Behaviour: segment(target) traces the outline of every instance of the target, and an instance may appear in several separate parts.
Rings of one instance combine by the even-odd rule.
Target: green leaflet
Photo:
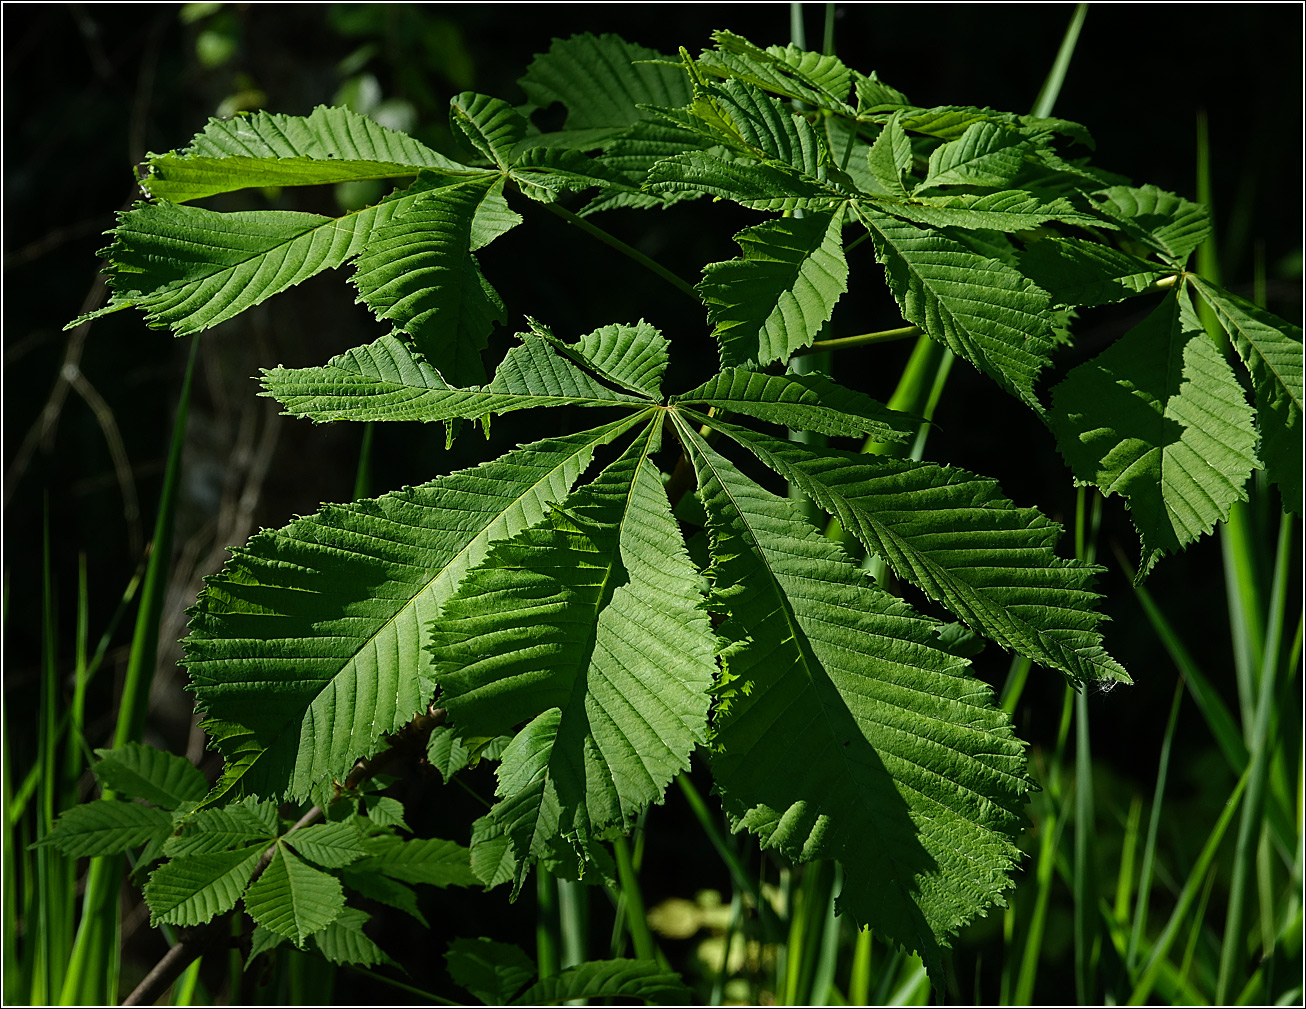
[[[695,151],[658,161],[649,171],[645,189],[660,196],[682,193],[704,193],[728,199],[753,209],[774,211],[807,210],[828,210],[848,200],[849,195],[830,185],[805,176],[786,165],[776,162],[733,161],[705,152]]]
[[[577,1000],[628,998],[652,1004],[686,1005],[692,993],[676,973],[654,961],[619,959],[583,962],[568,967],[556,974],[538,981],[508,1004],[516,1006],[558,1005]]]
[[[363,842],[362,833],[354,821],[312,824],[287,835],[285,840],[300,856],[324,868],[342,868],[366,856],[368,852]]]
[[[224,807],[201,810],[189,817],[179,832],[168,838],[162,850],[168,858],[181,858],[217,852],[258,843],[269,844],[281,833],[282,828],[273,802],[255,802],[251,797]]]
[[[1013,181],[1023,166],[1025,152],[1031,142],[1020,134],[987,120],[970,124],[961,136],[934,149],[930,155],[927,176],[913,191],[918,195],[928,190],[947,185],[960,185],[990,187],[1005,187]]]
[[[724,369],[702,386],[671,398],[672,404],[699,404],[733,413],[742,413],[757,419],[795,429],[833,436],[852,436],[869,435],[884,443],[904,442],[915,436],[921,421],[910,415],[889,409],[866,395],[849,389],[818,373],[775,375],[741,369]]]
[[[1053,304],[1063,306],[1091,306],[1121,301],[1147,290],[1162,277],[1157,266],[1121,250],[1095,242],[1071,238],[1044,238],[1027,246],[1020,257],[1021,272],[1052,295]]]
[[[793,45],[785,47],[771,46],[763,50],[743,38],[728,31],[717,31],[712,34],[718,51],[705,51],[696,63],[697,70],[726,78],[735,78],[768,91],[818,107],[846,113],[853,111],[846,105],[853,74],[837,57],[805,51]]]
[[[734,821],[793,859],[838,858],[846,873],[839,911],[920,953],[932,975],[941,968],[941,949],[949,933],[998,902],[1018,853],[1009,838],[1020,820],[1021,797],[1028,788],[1022,747],[985,685],[965,674],[965,662],[939,649],[934,623],[915,615],[905,603],[876,589],[833,543],[816,533],[790,502],[765,493],[708,446],[682,418],[674,419],[694,463],[712,534],[713,604],[730,615],[718,630],[727,641],[712,740],[712,767],[727,810]]]
[[[735,80],[728,80],[720,85],[700,88],[687,112],[704,123],[717,143],[724,143],[749,156],[777,161],[804,175],[815,178],[820,174],[824,149],[814,128],[805,120],[795,115],[787,105],[766,95],[757,89]]]
[[[392,835],[383,835],[368,839],[365,846],[366,858],[352,866],[356,873],[378,873],[403,883],[432,885],[442,888],[449,886],[472,886],[478,883],[470,868],[468,849],[454,842],[435,838],[416,838],[404,841]]]
[[[333,876],[312,867],[300,859],[282,843],[278,843],[270,864],[244,894],[245,908],[256,923],[271,931],[288,938],[301,947],[310,935],[323,929],[342,914],[345,908],[343,890],[339,881]]]
[[[680,68],[665,65],[666,56],[654,50],[629,43],[617,36],[584,34],[565,40],[554,40],[547,54],[537,55],[518,82],[534,107],[545,108],[557,100],[568,108],[563,134],[584,131],[583,145],[593,146],[605,136],[612,136],[646,116],[640,105],[682,106],[692,98],[689,84]]]
[[[907,194],[903,178],[911,173],[913,157],[910,141],[902,127],[900,114],[896,113],[889,118],[867,152],[868,167],[874,179],[888,195],[905,198]]]
[[[917,197],[905,202],[876,202],[876,208],[914,222],[935,227],[953,227],[971,230],[980,229],[1013,232],[1034,228],[1048,221],[1065,221],[1078,224],[1098,224],[1091,215],[1077,209],[1065,198],[1046,199],[1027,190],[1013,189],[976,195],[967,193],[944,196]],[[1109,247],[1086,243],[1110,251]]]
[[[343,779],[356,759],[375,753],[383,734],[395,731],[427,704],[434,689],[421,632],[470,569],[481,563],[491,541],[510,536],[539,521],[550,503],[561,499],[588,465],[594,448],[615,439],[640,420],[635,416],[560,439],[541,441],[513,451],[493,462],[372,500],[325,508],[280,530],[257,533],[207,585],[195,607],[184,647],[198,706],[206,713],[211,737],[228,761],[213,798],[235,787],[264,796],[287,795],[303,799],[318,782]]]
[[[448,970],[455,982],[488,1005],[504,1005],[527,984],[536,972],[535,962],[516,945],[498,942],[483,937],[478,939],[455,939],[449,945],[445,958]]]
[[[361,300],[378,318],[393,320],[399,329],[409,333],[429,363],[455,385],[470,385],[485,378],[480,356],[494,323],[503,321],[503,305],[482,274],[471,248],[486,245],[487,239],[476,230],[483,203],[501,194],[503,180],[491,174],[441,188],[421,197],[381,227],[375,229],[357,259],[354,278]],[[495,222],[504,219],[496,210]]]
[[[1182,268],[1188,257],[1211,233],[1210,212],[1205,208],[1151,185],[1140,187],[1116,186],[1091,194],[1096,207],[1105,219],[1135,240],[1158,252],[1173,267]]]
[[[359,964],[363,966],[370,966],[382,963],[394,964],[393,960],[378,947],[363,931],[363,926],[372,917],[365,912],[354,908],[345,907],[341,914],[323,929],[312,936],[313,942],[328,961],[338,964]]]
[[[486,386],[460,389],[449,385],[426,361],[393,335],[334,358],[321,368],[279,369],[264,370],[265,393],[283,403],[288,413],[322,422],[345,419],[359,421],[447,421],[460,418],[474,420],[522,409],[567,405],[595,407],[648,404],[643,400],[605,387],[558,355],[538,333],[521,334],[524,342],[510,351]]]
[[[669,359],[668,342],[659,330],[642,320],[633,325],[615,324],[602,327],[581,337],[575,345],[559,340],[545,327],[531,321],[532,330],[557,350],[605,381],[648,399],[661,398],[661,384]]]
[[[492,736],[528,722],[503,752],[493,820],[501,825],[517,858],[516,890],[531,862],[549,855],[560,838],[582,849],[612,827],[624,831],[637,811],[657,800],[706,734],[707,692],[715,673],[712,633],[699,599],[698,576],[686,554],[658,474],[647,459],[662,423],[659,417],[619,460],[549,514],[546,521],[495,547],[486,563],[471,573],[432,627],[431,650],[449,721],[464,735]]]
[[[435,152],[405,134],[393,131],[347,109],[318,106],[307,118],[267,113],[241,114],[226,120],[212,119],[186,151],[147,155],[150,174],[142,184],[151,197],[179,203],[242,188],[333,183],[360,179],[414,176],[424,169],[455,176],[473,171]]]
[[[1288,325],[1253,304],[1193,275],[1190,280],[1226,332],[1251,376],[1260,435],[1260,454],[1264,460],[1268,477],[1279,487],[1286,510],[1299,515],[1302,510],[1302,485],[1301,424],[1303,405],[1303,353],[1300,327]]]
[[[151,912],[151,925],[166,924],[189,926],[201,924],[233,908],[246,889],[267,846],[265,842],[232,850],[193,855],[182,859],[168,861],[152,872],[144,890],[144,895]]]
[[[136,803],[113,800],[96,800],[71,807],[59,815],[49,833],[31,847],[52,846],[69,858],[92,857],[128,851],[150,841],[166,838],[172,827],[172,816],[165,810]]]
[[[705,266],[703,279],[696,288],[706,305],[724,367],[785,361],[796,351],[812,343],[832,314],[835,304],[847,288],[848,269],[842,247],[843,208],[831,213],[773,220],[745,229],[734,236],[743,251],[743,258]]]
[[[151,327],[169,327],[179,336],[210,328],[326,269],[339,267],[363,250],[371,233],[417,197],[402,196],[336,219],[296,212],[266,211],[220,213],[168,203],[140,204],[120,217],[113,244],[101,252],[109,261],[106,272],[113,295],[108,306],[75,319],[65,329],[128,307],[142,308]]]
[[[1054,390],[1050,422],[1060,450],[1079,482],[1096,484],[1105,494],[1118,493],[1126,498],[1143,547],[1137,576],[1142,579],[1162,553],[1176,551],[1212,529],[1215,522],[1227,517],[1230,504],[1246,497],[1244,486],[1257,461],[1252,411],[1233,372],[1194,315],[1186,296],[1172,290],[1149,317],[1095,358],[1073,370]]]
[[[1047,294],[1003,262],[976,252],[945,231],[919,228],[884,214],[863,202],[856,209],[871,233],[879,261],[884,265],[886,278],[904,317],[1017,395],[1041,416],[1044,411],[1033,388],[1040,372],[1048,365],[1053,344]]]
[[[98,749],[94,752],[100,760],[91,767],[101,787],[118,793],[125,797],[141,799],[171,811],[186,802],[196,802],[203,798],[208,788],[203,773],[184,757],[162,751],[140,743],[130,742],[117,749]]]
[[[466,90],[450,99],[450,124],[456,135],[460,135],[470,146],[504,172],[511,166],[513,148],[520,143],[526,132],[527,124],[523,116],[504,101]]]
[[[881,81],[876,72],[866,75],[854,70],[853,75],[854,90],[857,100],[856,115],[860,118],[876,112],[884,112],[911,105],[903,93]]]
[[[1034,509],[1016,507],[999,495],[995,482],[953,467],[826,450],[822,454],[714,420],[712,425],[747,448],[834,517],[868,549],[886,560],[899,578],[916,585],[975,630],[1043,665],[1060,670],[1075,682],[1107,679],[1131,682],[1125,670],[1104,651],[1097,625],[1104,617],[1095,609],[1101,597],[1090,588],[1099,568],[1057,557],[1052,549],[1062,530]]]

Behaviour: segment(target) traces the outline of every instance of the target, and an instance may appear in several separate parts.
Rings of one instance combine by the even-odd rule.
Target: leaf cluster
[[[264,371],[264,393],[310,421],[442,421],[450,431],[515,410],[602,409],[603,422],[520,446],[479,466],[257,533],[208,584],[193,610],[185,660],[210,739],[227,760],[223,776],[179,836],[158,842],[179,866],[146,888],[159,921],[212,915],[244,901],[266,933],[301,943],[345,921],[341,881],[405,882],[385,852],[419,850],[361,817],[285,834],[261,812],[272,798],[310,799],[435,700],[449,715],[430,752],[448,775],[478,757],[498,762],[495,804],[473,827],[465,880],[520,887],[535,862],[568,876],[606,872],[605,846],[703,752],[732,823],[793,860],[839,859],[845,871],[840,910],[919,952],[937,979],[950,933],[1003,899],[1029,778],[1010,721],[950,642],[956,628],[884,591],[767,481],[788,482],[967,631],[1079,683],[1129,679],[1102,644],[1093,566],[1056,555],[1059,527],[974,473],[900,457],[920,423],[824,375],[779,371],[823,338],[867,239],[902,318],[985,374],[1050,427],[1077,480],[1125,496],[1142,541],[1143,570],[1212,529],[1260,467],[1300,511],[1301,331],[1190,272],[1186,262],[1211,229],[1205,208],[1090,166],[1091,136],[1080,124],[964,106],[916,107],[899,91],[828,56],[718,33],[712,50],[675,59],[606,35],[559,40],[520,79],[527,106],[469,92],[452,99],[449,122],[467,150],[459,162],[340,108],[300,118],[263,113],[210,123],[187,150],[149,157],[145,201],[123,215],[106,255],[113,300],[93,316],[131,306],[180,335],[210,328],[325,269],[348,266],[360,302],[394,331],[317,367]],[[575,192],[590,193],[576,220],[696,199],[729,200],[767,216],[738,233],[739,257],[705,265],[696,287],[721,368],[695,390],[663,392],[671,341],[643,318],[568,338],[530,318],[491,377],[480,356],[508,312],[475,255],[541,207],[560,213]],[[188,202],[241,188],[324,184],[377,177],[400,182],[379,204],[335,217],[275,210],[217,213]],[[1044,394],[1040,386],[1078,311],[1151,294],[1161,299],[1145,321]],[[891,447],[884,455],[792,443],[776,426]],[[556,101],[567,110],[561,130],[541,132],[531,116]],[[177,830],[167,805],[150,813],[153,831]],[[658,466],[665,444],[680,461],[669,476]]]

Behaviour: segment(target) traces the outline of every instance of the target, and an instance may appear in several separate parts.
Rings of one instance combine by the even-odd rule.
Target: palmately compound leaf
[[[711,743],[714,774],[730,818],[794,860],[837,858],[844,866],[845,884],[836,906],[854,921],[919,952],[935,979],[942,967],[941,949],[951,932],[999,902],[1018,853],[1010,838],[1021,818],[1022,795],[1030,788],[1021,744],[985,684],[966,674],[966,663],[937,647],[935,625],[871,583],[831,541],[819,535],[791,502],[766,493],[707,445],[685,419],[672,415],[697,471],[712,538],[713,604],[730,615],[718,629],[726,642]]]
[[[999,493],[995,483],[955,467],[827,450],[819,453],[714,420],[712,425],[742,444],[836,519],[869,550],[883,558],[899,578],[916,585],[974,630],[1044,666],[1060,670],[1074,681],[1113,680],[1131,682],[1126,672],[1103,648],[1097,626],[1104,617],[1095,608],[1101,597],[1091,589],[1096,567],[1057,557],[1052,549],[1062,530],[1035,509],[1016,507]]]
[[[639,418],[625,418],[589,431],[520,448],[491,463],[371,500],[327,508],[278,530],[260,532],[208,583],[194,610],[184,650],[199,708],[206,712],[211,738],[229,762],[214,797],[236,786],[259,795],[305,798],[319,782],[345,778],[356,759],[376,753],[383,735],[395,731],[426,706],[435,689],[422,631],[469,570],[483,560],[490,543],[539,522],[550,504],[563,498],[590,461],[594,448],[622,435]]]
[[[1269,479],[1279,487],[1286,510],[1300,515],[1302,510],[1302,473],[1303,351],[1300,327],[1292,326],[1242,298],[1194,276],[1192,282],[1227,334],[1251,376],[1261,440],[1260,451]]]
[[[517,857],[517,888],[531,862],[550,854],[559,837],[582,849],[610,828],[625,829],[637,811],[660,799],[672,776],[687,767],[691,750],[705,739],[709,688],[715,674],[713,640],[706,612],[701,608],[697,574],[686,553],[658,473],[648,460],[662,422],[656,418],[636,443],[592,483],[575,492],[543,521],[495,548],[486,563],[470,574],[433,626],[432,645],[441,696],[452,724],[466,735],[493,737],[528,721],[501,756],[497,804],[490,814],[503,828]]]
[[[1150,316],[1096,357],[1074,369],[1053,391],[1051,422],[1061,452],[1078,482],[1096,484],[1104,494],[1123,494],[1143,545],[1138,577],[1143,577],[1162,553],[1177,551],[1211,530],[1216,522],[1227,517],[1232,502],[1246,499],[1244,484],[1258,464],[1253,414],[1237,378],[1193,313],[1186,292],[1171,291]]]
[[[882,443],[902,443],[914,436],[921,422],[918,418],[886,407],[862,393],[843,387],[821,373],[774,375],[740,369],[725,369],[694,390],[672,397],[672,404],[697,404],[733,413],[740,413],[789,428],[832,436],[870,436]]]
[[[857,210],[869,230],[890,287],[904,317],[1014,393],[1039,414],[1044,413],[1034,388],[1039,373],[1049,364],[1053,343],[1048,294],[1001,260],[978,253],[944,230],[918,228],[860,202]]]
[[[186,802],[196,802],[203,798],[208,786],[203,773],[185,757],[165,752],[143,744],[131,742],[116,749],[98,749],[94,752],[100,760],[91,767],[100,786],[131,798],[138,798],[171,811]]]
[[[480,356],[494,323],[503,321],[503,304],[482,273],[472,247],[485,244],[477,226],[483,204],[501,195],[503,178],[487,175],[425,192],[384,226],[375,229],[357,260],[353,280],[359,291],[359,298],[378,318],[392,320],[398,328],[410,334],[428,362],[447,380],[458,387],[483,381],[484,371]]]
[[[904,179],[912,171],[913,157],[910,141],[901,125],[899,113],[895,113],[888,120],[867,152],[867,164],[872,176],[887,195],[903,198],[907,196]]]
[[[745,229],[734,236],[743,251],[743,258],[707,265],[697,289],[707,306],[723,367],[787,360],[795,351],[811,344],[832,315],[835,304],[847,288],[848,267],[843,251],[842,236],[843,210],[831,213],[773,220]]]
[[[201,924],[232,909],[245,891],[266,849],[267,844],[257,844],[232,850],[187,856],[170,860],[152,872],[144,889],[144,895],[151,912],[151,925],[166,924],[189,926]]]
[[[448,421],[454,419],[475,420],[523,409],[560,406],[610,407],[648,402],[604,386],[558,354],[539,333],[522,333],[523,343],[509,351],[490,384],[469,388],[455,388],[402,340],[391,335],[331,359],[325,366],[296,369],[278,368],[264,371],[265,393],[283,403],[287,413],[320,421]]]
[[[338,879],[305,863],[283,844],[278,844],[271,861],[261,875],[250,885],[244,895],[245,908],[257,924],[286,937],[302,948],[307,937],[320,931],[338,918],[345,910],[343,889]]]
[[[141,184],[152,197],[178,203],[248,187],[275,187],[411,176],[425,170],[453,175],[464,174],[471,170],[443,156],[405,134],[387,128],[346,108],[318,106],[308,118],[261,112],[222,120],[213,118],[186,150],[147,157],[150,174]]]
[[[471,993],[486,1005],[505,1005],[536,973],[536,962],[517,946],[482,937],[477,939],[460,938],[452,941],[444,955],[449,973],[456,983]]]
[[[98,800],[73,806],[61,813],[48,834],[32,846],[52,846],[69,858],[91,857],[120,853],[166,837],[171,829],[171,817],[166,810],[137,803],[112,800]]]
[[[594,999],[631,998],[650,1004],[687,1005],[692,994],[677,974],[653,960],[612,959],[599,961],[588,961],[573,965],[550,977],[541,979],[508,1004],[516,1006],[561,1005],[574,1000],[586,1001]]]
[[[1211,233],[1210,212],[1205,206],[1192,203],[1153,185],[1140,187],[1116,186],[1091,194],[1096,208],[1104,218],[1131,238],[1158,252],[1173,266],[1181,268],[1191,254]]]

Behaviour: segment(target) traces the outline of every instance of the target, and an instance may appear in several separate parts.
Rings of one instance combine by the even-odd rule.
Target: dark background
[[[515,80],[555,36],[608,31],[669,54],[707,47],[712,29],[727,28],[761,45],[789,42],[789,4],[230,5],[188,24],[179,5],[4,4],[4,448],[5,708],[12,753],[30,753],[29,718],[39,669],[42,519],[49,514],[63,668],[70,668],[79,555],[87,558],[92,643],[109,620],[149,536],[189,341],[146,328],[139,313],[120,312],[79,333],[63,333],[64,323],[104,301],[95,258],[115,213],[138,197],[132,169],[145,153],[181,147],[222,106],[304,114],[370,73],[382,99],[408,103],[419,138],[448,152],[447,99],[466,88],[521,102]],[[1091,128],[1099,166],[1195,199],[1196,121],[1202,111],[1209,121],[1216,223],[1226,287],[1249,296],[1255,256],[1264,259],[1271,310],[1299,322],[1301,257],[1301,8],[1298,4],[1180,5],[1094,5],[1054,113]],[[353,493],[361,430],[280,419],[251,379],[262,367],[311,365],[385,332],[354,300],[343,271],[320,276],[203,336],[190,427],[173,579],[147,740],[202,757],[174,647],[202,576],[220,567],[226,546]],[[919,105],[968,104],[1024,112],[1034,103],[1074,5],[838,4],[835,49],[850,67],[877,73]],[[674,341],[673,391],[705,378],[716,358],[701,311],[655,278],[547,214],[518,206],[528,220],[485,252],[482,268],[507,302],[510,323],[493,338],[491,357],[527,313],[569,338],[610,322],[648,318]],[[1073,518],[1074,488],[1050,436],[1021,406],[959,360],[938,413],[927,456],[998,478],[1008,496],[1066,523]],[[1138,545],[1119,499],[1106,502],[1102,548],[1108,649],[1130,669],[1138,686],[1094,697],[1095,749],[1106,772],[1148,784],[1175,674],[1118,571],[1113,549],[1137,562]],[[704,264],[738,254],[730,235],[760,217],[730,205],[698,201],[657,213],[609,212],[599,223],[693,281]],[[1207,671],[1233,696],[1218,543],[1211,538],[1160,565],[1148,584],[1179,628],[1203,628]],[[538,435],[536,419],[496,421],[491,448],[467,436],[446,453],[443,431],[399,424],[376,429],[372,493],[422,481]],[[650,814],[649,896],[727,885],[720,865],[686,863],[673,841],[685,814],[673,799]],[[891,327],[900,321],[866,243],[851,259],[856,286],[835,311],[835,336]],[[435,930],[437,952],[446,932],[529,942],[529,901],[509,909],[497,894],[476,899]],[[841,380],[887,398],[910,346],[852,352],[837,363]],[[1018,732],[1037,746],[1055,736],[1062,683],[1036,671],[1018,715]],[[1079,325],[1079,347],[1057,361],[1061,372],[1141,318],[1151,304],[1096,311]],[[91,745],[103,745],[113,724],[113,693],[130,637],[130,617],[117,633],[98,681]],[[284,191],[273,206],[334,213],[330,192]],[[976,661],[979,674],[1000,686],[1008,659],[991,648]],[[820,48],[823,5],[807,5],[808,48]],[[221,209],[270,205],[257,193],[212,201]],[[1202,774],[1207,741],[1195,738],[1185,766]],[[141,929],[139,956],[148,964],[163,942]],[[465,812],[441,808],[437,819],[466,824]],[[437,974],[413,982],[444,987]]]

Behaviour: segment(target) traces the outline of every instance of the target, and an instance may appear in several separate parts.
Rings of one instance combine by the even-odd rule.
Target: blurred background
[[[346,104],[451,155],[448,98],[466,89],[524,102],[515,80],[554,37],[610,32],[669,54],[708,47],[712,29],[728,29],[762,46],[790,42],[789,4],[215,4],[4,4],[4,693],[7,753],[20,775],[32,759],[42,648],[43,529],[48,526],[60,669],[70,667],[79,567],[84,563],[92,640],[112,621],[150,539],[189,339],[146,328],[140,313],[127,310],[67,333],[64,324],[107,299],[95,257],[118,212],[140,197],[133,170],[147,152],[181,148],[209,117],[256,109],[303,115],[319,104]],[[1225,286],[1249,298],[1259,270],[1271,311],[1301,321],[1302,7],[1294,4],[1092,6],[1054,114],[1087,125],[1098,143],[1094,164],[1194,200],[1198,115],[1208,121],[1216,230]],[[202,335],[187,437],[179,514],[146,740],[215,768],[194,725],[176,645],[201,582],[250,534],[354,494],[362,432],[356,425],[317,426],[280,417],[254,381],[260,367],[313,365],[387,331],[355,303],[343,270],[326,273]],[[1033,104],[1075,7],[1063,4],[837,4],[836,51],[851,68],[877,73],[919,105],[966,104],[1023,112]],[[506,301],[509,323],[492,338],[492,359],[528,313],[569,339],[606,323],[648,319],[674,341],[673,391],[703,380],[717,359],[703,315],[641,270],[550,215],[518,206],[528,220],[481,255],[484,272]],[[1097,781],[1107,808],[1149,788],[1176,670],[1141,612],[1113,551],[1137,563],[1138,543],[1118,497],[1105,503],[1101,547],[1107,647],[1134,675],[1136,687],[1092,696]],[[1007,496],[1065,523],[1074,516],[1075,490],[1049,434],[990,382],[959,362],[938,413],[926,456],[998,478]],[[694,202],[655,213],[610,211],[598,223],[686,278],[738,253],[731,236],[759,216],[730,205]],[[1175,625],[1191,633],[1215,685],[1234,702],[1219,542],[1209,537],[1180,557],[1163,560],[1147,584]],[[391,424],[374,430],[370,493],[424,481],[536,436],[526,419],[495,422],[490,450],[470,436],[445,449],[443,429]],[[676,839],[686,813],[673,802],[650,813],[645,871],[649,902],[729,888],[720,864],[686,861]],[[492,893],[430,913],[437,937],[401,931],[380,941],[398,958],[461,933],[529,943],[532,912]],[[1172,815],[1204,816],[1234,780],[1196,718],[1180,715]],[[900,320],[866,243],[851,266],[870,282],[849,292],[835,312],[834,336],[894,327]],[[231,194],[205,204],[218,209],[273,207],[334,214],[382,195],[359,188]],[[127,612],[92,687],[86,731],[91,746],[107,745],[131,627]],[[1063,683],[1036,669],[1017,712],[1017,730],[1037,751],[1058,733]],[[1152,306],[1140,302],[1087,313],[1057,367],[1061,374],[1140,320]],[[911,346],[855,351],[837,361],[840,380],[886,399]],[[166,948],[138,915],[128,938],[143,970]],[[980,676],[1000,687],[1009,659],[991,647],[975,660]],[[964,937],[958,955],[974,957],[993,941],[997,918]],[[825,5],[808,4],[808,47],[819,48]],[[343,1000],[369,983],[344,974],[336,995]],[[431,822],[468,823],[446,810],[430,810]],[[443,990],[447,981],[413,975],[412,982]],[[689,957],[690,939],[667,942]]]

